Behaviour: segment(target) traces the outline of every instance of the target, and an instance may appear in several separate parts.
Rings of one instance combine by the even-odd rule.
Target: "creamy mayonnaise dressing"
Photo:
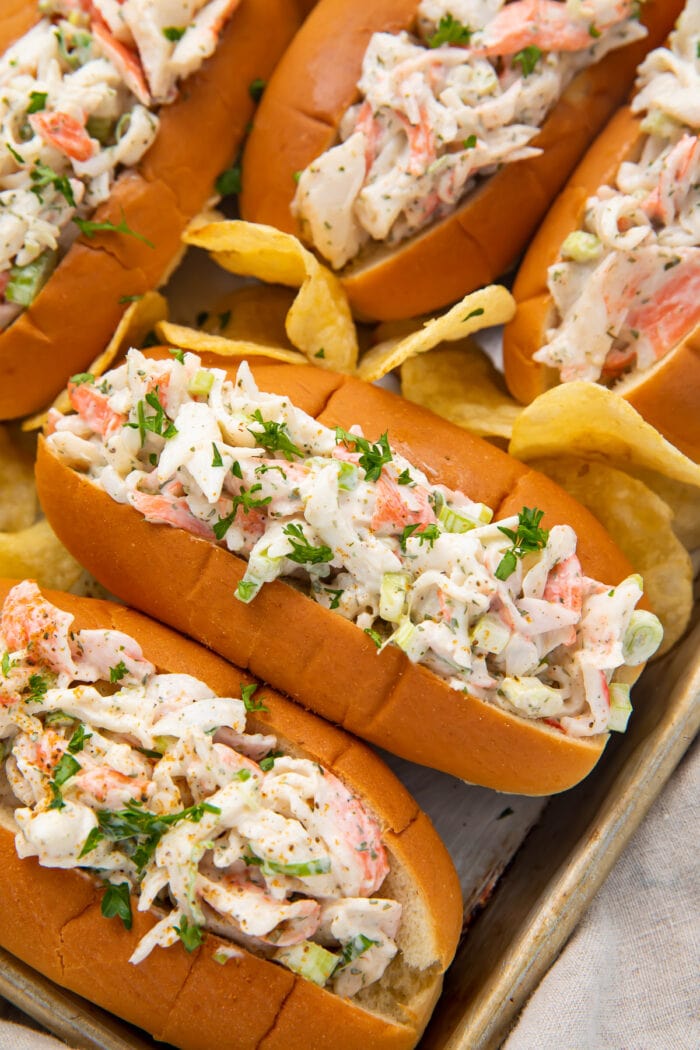
[[[424,0],[418,7],[418,35],[374,33],[365,54],[358,88],[362,100],[347,111],[340,122],[340,143],[322,154],[301,173],[293,207],[309,239],[334,268],[341,268],[371,241],[395,244],[454,210],[481,178],[492,174],[503,164],[538,155],[542,150],[529,144],[570,81],[579,71],[601,59],[607,52],[645,36],[646,31],[633,16],[635,5],[629,0],[518,0],[506,5],[504,0]]]
[[[392,643],[448,681],[449,685],[528,718],[545,719],[570,735],[592,735],[620,725],[610,706],[628,705],[625,685],[614,684],[617,668],[645,660],[661,639],[657,618],[634,609],[642,594],[641,577],[631,576],[614,588],[584,575],[576,553],[577,537],[568,525],[540,528],[541,512],[525,507],[520,515],[491,523],[492,512],[463,493],[430,483],[423,472],[390,448],[387,435],[368,443],[356,427],[350,432],[331,430],[280,396],[259,391],[245,362],[232,382],[221,369],[202,369],[199,357],[189,353],[158,361],[131,349],[126,363],[97,380],[82,375],[69,388],[75,415],[50,414],[50,450],[118,501],[132,506],[149,521],[179,527],[245,558],[249,564],[235,597],[247,603],[272,579],[292,579],[305,587],[309,597],[364,628],[379,649]],[[655,634],[654,645],[640,641]]]
[[[199,943],[202,929],[210,929],[311,977],[290,948],[322,960],[325,977],[337,993],[347,997],[379,979],[395,954],[401,907],[396,901],[375,896],[389,870],[378,822],[335,776],[314,762],[279,753],[275,736],[246,733],[246,707],[264,704],[251,687],[242,688],[243,699],[216,697],[207,685],[187,674],[158,674],[133,638],[117,630],[72,630],[73,617],[47,602],[33,582],[26,581],[11,589],[0,617],[0,755],[15,800],[16,846],[19,857],[35,856],[44,867],[93,869],[108,884],[102,912],[112,916],[109,902],[118,899],[127,910],[129,893],[137,894],[139,911],[155,906],[166,915],[141,940],[130,961],[139,963],[156,945],[167,946],[181,938],[190,949]]]
[[[645,116],[641,126],[645,134],[639,159],[621,163],[612,186],[602,186],[587,200],[582,227],[563,242],[561,259],[548,270],[548,285],[556,310],[556,322],[547,333],[547,342],[533,358],[559,370],[561,381],[586,380],[607,383],[650,368],[700,321],[700,3],[689,1],[666,48],[654,49],[640,66],[632,111]]]
[[[123,0],[43,0],[38,7],[45,16],[0,57],[0,330],[9,325],[28,303],[80,231],[73,220],[84,221],[108,198],[118,170],[135,167],[153,142],[158,130],[157,106],[175,100],[177,81],[194,72],[215,49],[220,28],[239,0]]]

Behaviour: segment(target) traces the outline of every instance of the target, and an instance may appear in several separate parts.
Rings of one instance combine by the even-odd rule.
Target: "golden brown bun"
[[[268,711],[249,715],[251,731],[276,733],[282,744],[332,770],[378,816],[392,869],[383,890],[406,898],[406,954],[416,962],[403,961],[386,980],[385,996],[404,982],[394,1009],[396,1020],[387,1020],[384,1002],[364,991],[364,1010],[247,951],[221,966],[212,957],[225,941],[209,933],[200,949],[189,956],[181,945],[156,950],[137,967],[127,959],[158,917],[133,910],[134,926],[130,933],[118,922],[105,920],[99,911],[102,893],[99,883],[79,871],[41,868],[35,859],[19,860],[8,830],[8,810],[0,828],[0,941],[7,949],[54,980],[183,1050],[255,1050],[259,1045],[271,1050],[338,1048],[342,1050],[403,1050],[416,1044],[440,990],[442,973],[454,956],[463,918],[458,879],[448,853],[428,820],[399,781],[370,749],[265,687],[264,694]],[[204,680],[219,695],[237,696],[249,676],[212,653],[128,608],[45,590],[50,601],[74,614],[76,629],[110,627],[133,635],[159,671],[187,673]],[[0,604],[12,583],[0,580]]]
[[[360,736],[403,757],[498,790],[542,795],[565,789],[582,779],[599,759],[606,737],[576,740],[543,723],[526,720],[452,690],[444,680],[409,660],[399,648],[389,646],[379,655],[373,642],[351,622],[329,612],[280,580],[267,585],[249,606],[234,599],[234,592],[247,567],[243,560],[184,531],[148,523],[130,506],[117,504],[104,492],[55,458],[42,440],[37,465],[37,486],[44,511],[62,542],[110,591],[198,640],[320,714]],[[633,570],[600,524],[560,488],[492,446],[423,409],[377,387],[310,367],[269,364],[252,368],[260,388],[282,393],[330,426],[360,424],[371,441],[387,429],[392,445],[425,471],[432,482],[463,489],[475,500],[486,502],[500,515],[536,506],[546,511],[545,525],[567,521],[578,532],[580,558],[587,574],[614,585]],[[222,364],[205,356],[204,364]]]
[[[509,267],[526,244],[584,150],[625,97],[636,68],[646,51],[662,42],[683,5],[681,0],[651,0],[643,6],[643,20],[650,30],[645,40],[609,54],[599,63],[576,76],[532,143],[545,151],[541,156],[502,166],[450,216],[393,249],[375,248],[339,272],[355,314],[385,321],[430,312],[495,279]],[[334,144],[341,115],[359,97],[356,87],[368,41],[374,31],[396,32],[413,27],[418,4],[413,0],[383,0],[370,4],[354,4],[346,0],[321,0],[285,53],[265,93],[243,159],[242,217],[299,233],[289,208],[296,189],[293,175]]]
[[[215,54],[181,86],[175,103],[161,108],[159,134],[136,171],[125,171],[117,178],[109,200],[98,208],[92,220],[120,223],[123,210],[129,226],[153,242],[154,249],[134,238],[111,233],[79,238],[29,308],[0,337],[0,419],[16,418],[46,407],[72,374],[85,370],[107,343],[127,305],[119,298],[137,295],[164,282],[182,252],[181,236],[186,226],[214,193],[215,177],[232,161],[254,111],[248,85],[255,77],[267,78],[299,23],[299,16],[292,0],[243,0],[225,27]],[[36,19],[36,0],[11,0],[13,33],[7,35],[8,42]],[[5,39],[5,15],[3,9],[0,40]]]
[[[641,116],[635,116],[626,105],[619,110],[588,152],[550,211],[523,260],[513,290],[518,305],[517,314],[504,331],[504,365],[507,384],[514,397],[526,404],[559,381],[556,370],[533,361],[533,355],[546,341],[545,331],[554,323],[555,308],[547,286],[547,269],[558,259],[561,246],[567,235],[581,225],[586,201],[600,186],[613,184],[620,163],[639,158],[645,137],[640,128]],[[696,326],[654,367],[620,389],[620,394],[671,442],[695,461],[700,460],[700,326]]]

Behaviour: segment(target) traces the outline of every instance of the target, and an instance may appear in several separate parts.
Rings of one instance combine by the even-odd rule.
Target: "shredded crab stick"
[[[614,186],[603,186],[587,201],[582,228],[569,235],[561,248],[561,259],[548,270],[548,286],[556,308],[556,322],[547,333],[547,343],[533,355],[535,360],[557,369],[562,382],[582,379],[610,384],[651,367],[700,321],[700,107],[700,17],[697,4],[688,4],[670,40],[670,47],[652,51],[640,67],[632,111],[645,115],[641,126],[646,135],[639,160],[621,163]]]
[[[175,6],[147,0],[41,0],[40,9],[44,17],[0,58],[0,331],[7,327],[32,301],[78,233],[78,226],[88,231],[93,210],[109,197],[113,181],[121,169],[134,167],[150,147],[159,129],[158,106],[175,100],[178,81],[195,71],[214,50],[223,24],[237,6],[237,0],[184,0]]]
[[[252,602],[262,586],[276,578],[293,579],[315,601],[358,624],[380,649],[393,644],[459,689],[526,718],[543,719],[574,736],[594,735],[625,725],[629,688],[616,680],[618,669],[643,662],[658,646],[662,631],[655,616],[634,610],[643,590],[640,576],[631,576],[614,588],[584,575],[576,553],[577,537],[568,525],[541,528],[542,512],[532,507],[500,522],[491,522],[491,510],[460,492],[430,483],[424,473],[391,449],[387,434],[372,444],[357,431],[330,430],[282,397],[259,391],[245,362],[232,382],[223,370],[202,368],[198,356],[174,350],[172,359],[158,361],[131,349],[124,365],[100,378],[100,389],[110,411],[123,418],[123,425],[105,435],[101,416],[95,420],[90,400],[72,396],[77,415],[53,414],[48,445],[62,461],[84,473],[118,502],[130,504],[148,520],[184,529],[247,559],[247,569],[232,601]],[[167,411],[157,395],[167,389]]]
[[[167,914],[140,942],[130,961],[138,964],[156,945],[167,946],[181,938],[190,951],[200,943],[203,929],[211,929],[348,997],[379,979],[394,955],[401,905],[377,896],[389,869],[377,822],[335,776],[312,761],[280,754],[275,736],[245,733],[246,708],[258,705],[254,686],[242,687],[242,699],[215,697],[204,683],[186,674],[157,674],[133,638],[114,630],[71,630],[73,617],[52,605],[29,580],[11,590],[0,616],[0,756],[15,799],[16,847],[20,857],[36,856],[45,867],[97,869],[108,884],[101,910],[131,925],[130,895],[138,895],[140,911],[156,905]]]
[[[450,212],[475,188],[477,177],[491,175],[499,165],[537,155],[540,150],[528,145],[574,75],[612,50],[640,38],[647,32],[634,17],[634,3],[597,0],[564,3],[553,0],[517,0],[504,6],[505,0],[461,0],[458,4],[437,0],[425,0],[417,7],[421,38],[375,32],[366,51],[359,87],[363,100],[345,113],[340,124],[341,143],[314,160],[301,174],[293,208],[308,238],[336,269],[342,267],[371,240],[395,244]]]

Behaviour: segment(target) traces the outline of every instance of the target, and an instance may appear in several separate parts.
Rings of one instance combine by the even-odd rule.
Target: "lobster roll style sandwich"
[[[682,6],[678,0],[649,0],[641,5],[628,0],[386,0],[365,6],[342,0],[321,0],[289,48],[265,93],[244,155],[242,216],[299,234],[339,273],[356,315],[372,319],[394,319],[429,312],[490,281],[506,270],[522,250],[585,149],[627,94],[637,64],[649,48],[661,43]]]
[[[382,762],[363,745],[265,688],[217,656],[128,608],[53,592],[43,594],[32,581],[1,584],[0,879],[4,904],[0,918],[0,944],[51,978],[182,1050],[246,1050],[326,1047],[328,1030],[340,1048],[412,1048],[418,1040],[441,989],[443,972],[454,954],[462,923],[461,893],[454,866],[428,819]]]
[[[170,5],[143,0],[27,0],[22,4],[13,1],[0,23],[0,227],[0,418],[15,418],[45,407],[75,372],[83,370],[103,350],[129,301],[163,282],[180,257],[182,230],[214,195],[216,177],[233,159],[254,109],[250,83],[267,76],[297,27],[299,16],[293,0],[182,0]]]
[[[578,380],[603,383],[625,398],[670,441],[696,461],[700,461],[700,138],[700,5],[689,2],[666,46],[650,53],[639,68],[635,94],[630,105],[621,109],[592,147],[553,208],[523,262],[514,290],[519,303],[518,313],[504,334],[505,377],[513,395],[526,402],[553,384]]]
[[[611,729],[625,728],[630,684],[662,636],[656,616],[637,606],[643,585],[600,524],[560,488],[492,446],[387,391],[314,367],[244,362],[226,372],[191,353],[130,350],[126,363],[101,378],[70,387],[75,414],[51,413],[37,462],[37,485],[44,511],[61,541],[110,591],[202,642],[328,719],[405,758],[505,791],[543,795],[575,784],[595,765]]]

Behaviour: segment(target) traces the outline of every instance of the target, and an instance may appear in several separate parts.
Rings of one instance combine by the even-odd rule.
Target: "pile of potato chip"
[[[375,381],[399,369],[402,394],[470,431],[506,446],[511,454],[547,474],[585,505],[606,527],[643,578],[648,599],[665,626],[664,652],[683,635],[693,607],[693,576],[690,551],[700,546],[700,467],[674,448],[625,401],[600,385],[573,382],[550,389],[525,408],[514,402],[490,356],[475,341],[474,334],[510,321],[516,305],[508,290],[496,285],[473,292],[439,317],[380,325],[374,329],[354,323],[340,280],[293,236],[270,227],[206,216],[194,221],[185,237],[185,243],[207,250],[218,265],[240,277],[258,280],[235,289],[199,316],[197,329],[169,322],[166,299],[151,292],[131,304],[109,346],[88,370],[99,376],[131,346],[156,340],[182,349],[236,358],[253,355],[290,363],[306,363]],[[81,570],[56,541],[45,522],[35,522],[36,501],[31,480],[31,457],[17,432],[7,429],[0,444],[0,487],[6,495],[0,551],[2,575],[30,574],[55,587],[74,584]],[[24,423],[25,429],[42,425],[43,415]],[[63,412],[69,406],[64,393],[55,402]]]

